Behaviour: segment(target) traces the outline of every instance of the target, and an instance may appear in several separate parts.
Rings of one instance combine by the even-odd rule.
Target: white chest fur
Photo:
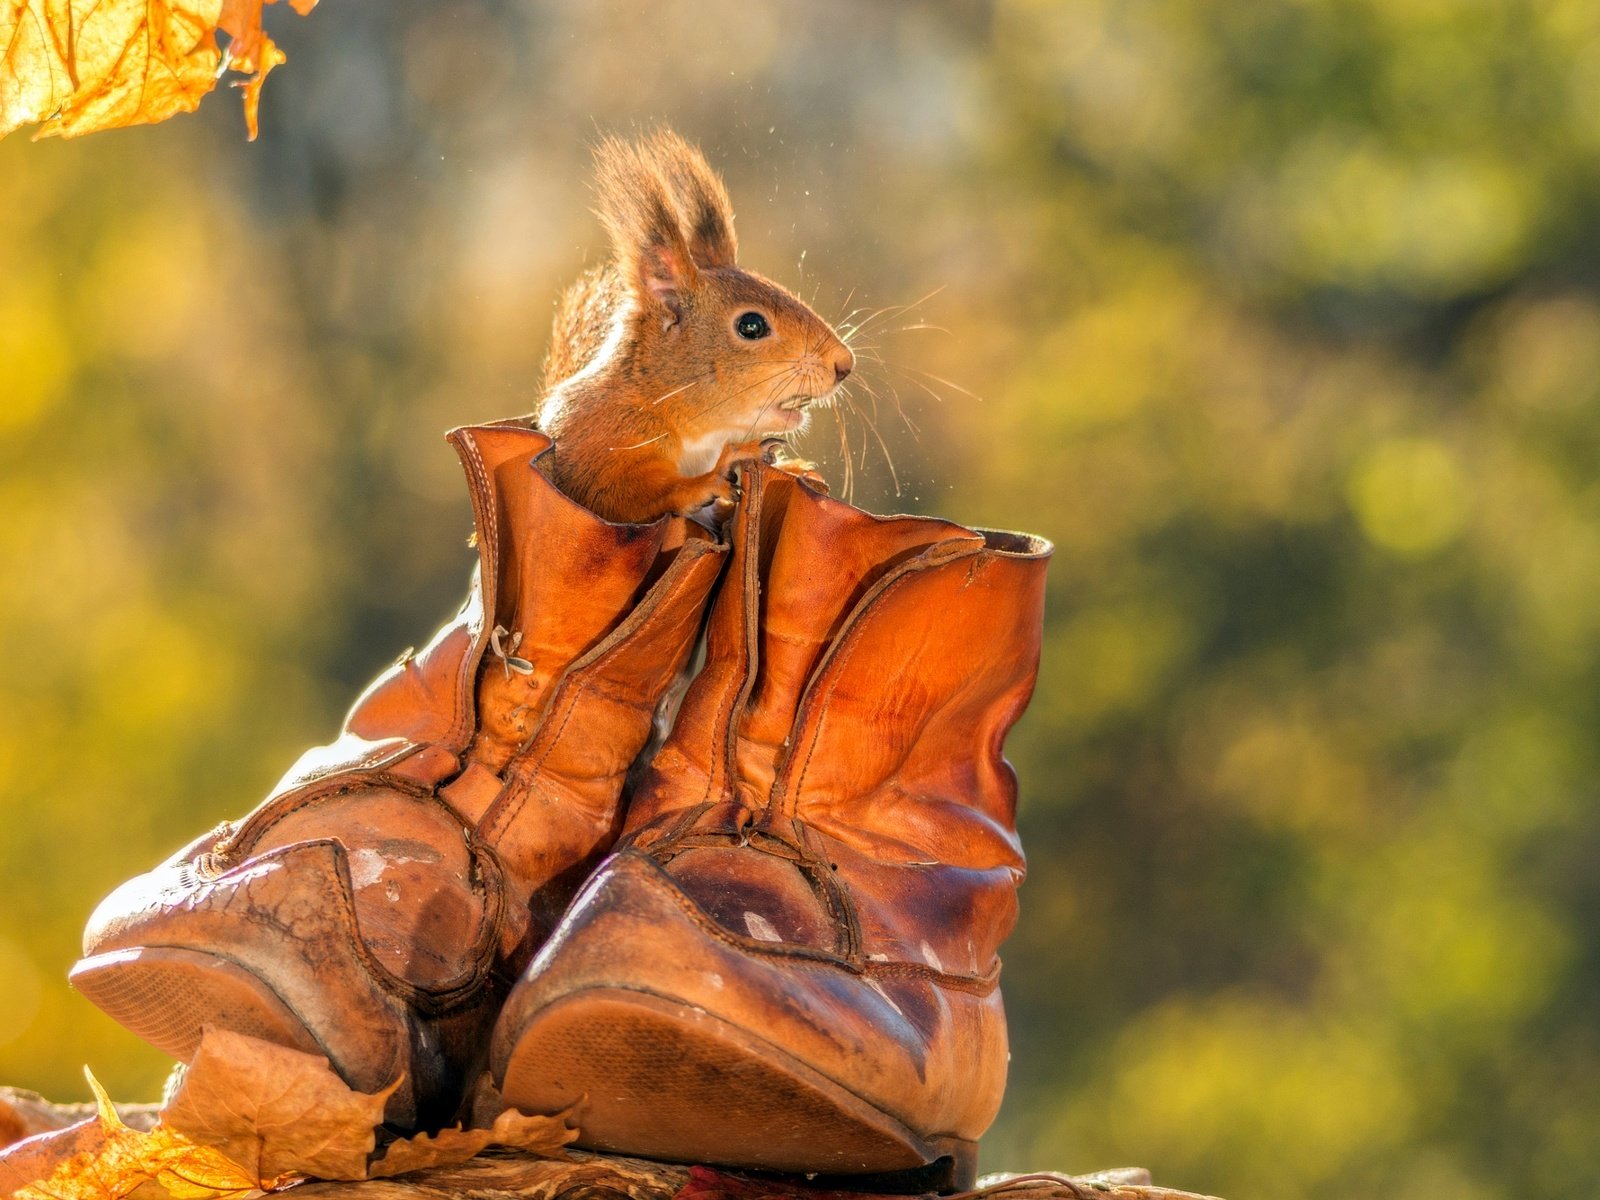
[[[704,474],[714,466],[728,440],[726,433],[711,433],[696,439],[687,440],[682,444],[677,463],[680,474],[686,477],[692,477]]]

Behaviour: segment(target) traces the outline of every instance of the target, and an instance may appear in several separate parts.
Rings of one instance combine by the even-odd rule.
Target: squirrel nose
[[[842,382],[853,370],[854,362],[854,355],[848,348],[840,345],[840,355],[835,358],[834,363],[835,386]]]

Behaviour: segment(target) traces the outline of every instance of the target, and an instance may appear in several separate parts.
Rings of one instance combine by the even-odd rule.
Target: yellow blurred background
[[[64,986],[85,916],[102,895],[219,820],[246,812],[305,745],[328,740],[359,687],[454,610],[470,569],[468,504],[443,429],[530,410],[555,291],[603,249],[587,196],[587,144],[666,120],[705,145],[739,208],[743,262],[794,287],[832,318],[867,305],[883,365],[864,364],[900,491],[871,430],[851,420],[857,502],[1039,532],[1056,541],[1043,673],[1034,706],[1012,739],[1032,869],[1004,977],[1013,1026],[1012,1086],[983,1160],[989,1170],[1148,1164],[1162,1182],[1244,1200],[1403,1195],[1409,1200],[1590,1199],[1600,1192],[1600,599],[1600,8],[1590,0],[993,1],[986,3],[490,3],[485,0],[328,0],[309,18],[267,13],[291,61],[269,81],[253,146],[231,95],[160,127],[0,149],[0,1081],[80,1099],[85,1061],[119,1098],[153,1097],[167,1065]],[[823,414],[806,447],[841,478],[835,417]]]

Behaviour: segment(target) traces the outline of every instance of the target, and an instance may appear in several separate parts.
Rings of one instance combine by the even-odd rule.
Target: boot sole
[[[976,1142],[952,1137],[921,1137],[894,1118],[772,1044],[701,1009],[633,990],[596,988],[560,999],[533,1016],[507,1058],[501,1090],[507,1101],[530,1111],[554,1112],[579,1100],[579,1146],[662,1159],[793,1173],[879,1176],[876,1190],[893,1190],[897,1178],[916,1191],[970,1189],[976,1177]]]
[[[158,947],[109,952],[83,959],[68,976],[73,986],[97,1006],[140,1037],[180,1060],[188,1063],[198,1050],[204,1026],[213,1026],[324,1057],[328,1055],[303,1022],[259,976],[234,961],[210,953],[180,948]]]

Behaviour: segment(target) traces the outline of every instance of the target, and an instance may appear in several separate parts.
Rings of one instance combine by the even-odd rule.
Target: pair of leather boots
[[[741,466],[742,495],[722,541],[679,516],[635,526],[609,524],[559,493],[538,469],[549,439],[516,421],[454,431],[473,499],[479,569],[465,607],[422,652],[408,653],[358,699],[337,742],[308,752],[251,815],[218,828],[104,900],[91,919],[74,985],[122,1024],[182,1060],[210,1024],[325,1056],[352,1087],[373,1092],[404,1076],[385,1117],[399,1128],[437,1127],[458,1117],[484,1071],[511,1105],[549,1113],[579,1101],[580,1145],[666,1159],[821,1174],[911,1173],[946,1189],[970,1184],[977,1140],[999,1107],[1008,1058],[996,950],[1013,925],[1023,860],[1014,829],[1015,782],[1001,743],[1028,700],[1037,669],[1047,542],[924,518],[869,516],[762,462]],[[704,627],[704,660],[655,754],[641,755],[674,699]]]

